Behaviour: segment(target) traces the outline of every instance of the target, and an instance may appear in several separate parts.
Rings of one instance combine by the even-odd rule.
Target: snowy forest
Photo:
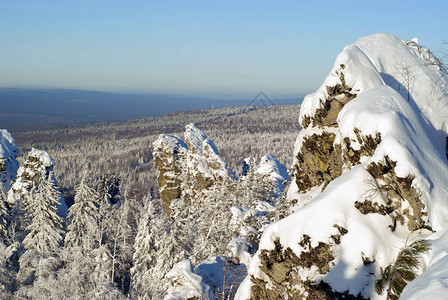
[[[247,272],[234,262],[227,246],[232,239],[241,237],[240,230],[244,227],[248,231],[244,238],[251,239],[250,253],[254,254],[264,225],[280,217],[274,205],[282,196],[283,184],[287,177],[286,168],[273,156],[262,157],[262,153],[273,154],[288,164],[292,163],[290,155],[298,129],[298,104],[284,106],[227,108],[180,113],[131,121],[107,123],[67,129],[13,132],[14,138],[7,131],[2,131],[2,149],[3,163],[1,200],[2,260],[2,298],[103,298],[161,299],[167,294],[171,283],[164,277],[175,264],[189,257],[195,267],[212,255],[230,255],[224,260],[218,260],[223,275],[227,266],[238,268],[238,278],[233,278],[223,285],[223,279],[213,279],[217,295],[222,292],[225,298],[233,297],[238,284]],[[182,136],[186,126],[192,122],[198,135],[206,133],[210,140],[214,140],[222,158],[217,157],[228,176],[215,184],[197,201],[192,201],[187,209],[174,209],[169,216],[160,197],[153,144],[162,132]],[[231,212],[231,207],[241,207],[237,219]],[[256,207],[264,202],[265,208]],[[276,177],[269,177],[273,171]],[[282,171],[282,179],[277,178]]]

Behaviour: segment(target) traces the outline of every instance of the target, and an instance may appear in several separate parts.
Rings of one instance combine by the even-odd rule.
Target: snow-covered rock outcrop
[[[329,299],[347,297],[383,299],[386,294],[378,295],[374,290],[374,281],[380,277],[381,269],[394,262],[400,248],[414,240],[424,238],[431,241],[432,250],[428,255],[421,270],[429,269],[410,284],[403,294],[410,298],[419,299],[413,294],[432,296],[431,292],[425,293],[420,290],[428,282],[439,293],[447,293],[447,285],[437,284],[437,278],[442,272],[438,262],[446,262],[447,244],[440,242],[448,228],[448,171],[446,153],[447,119],[446,108],[448,104],[446,72],[428,49],[418,46],[414,41],[406,42],[392,35],[378,34],[365,37],[346,47],[338,57],[332,70],[319,89],[305,98],[301,108],[300,119],[303,129],[297,138],[294,156],[294,177],[287,196],[292,203],[297,203],[296,212],[266,229],[261,239],[259,250],[250,263],[248,276],[240,287],[237,295],[237,299],[286,298]]]
[[[8,195],[8,200],[11,204],[22,198],[26,197],[34,185],[38,186],[41,180],[47,180],[49,176],[53,176],[53,180],[57,186],[56,180],[52,172],[54,167],[53,159],[47,152],[33,148],[32,148],[22,166],[18,169],[17,178],[12,185]],[[66,203],[62,196],[59,198],[58,215],[63,218],[67,216],[68,208]]]
[[[256,171],[257,175],[262,176],[267,176],[270,180],[274,182],[280,192],[283,190],[285,181],[289,181],[289,176],[286,167],[277,160],[272,154],[267,154],[261,158],[259,166]]]
[[[4,129],[0,129],[0,178],[3,189],[6,193],[9,190],[11,181],[14,180],[18,169],[18,163],[17,159],[18,153],[18,148],[14,139],[8,131]]]
[[[161,198],[168,213],[171,211],[169,207],[172,200],[180,198],[186,202],[191,201],[203,191],[212,185],[217,182],[222,182],[231,178],[230,171],[220,156],[216,147],[213,142],[206,137],[204,133],[193,124],[188,124],[184,134],[184,140],[176,136],[162,134],[153,144],[154,149],[153,154],[159,173],[158,180]]]

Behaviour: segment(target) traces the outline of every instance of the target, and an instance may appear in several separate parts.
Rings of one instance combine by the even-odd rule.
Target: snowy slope
[[[432,251],[424,258],[423,275],[410,284],[403,293],[406,298],[419,299],[447,295],[447,285],[439,278],[444,275],[443,264],[447,263],[448,244],[443,242],[448,226],[448,172],[446,154],[447,117],[446,108],[448,101],[446,94],[447,80],[445,71],[439,66],[438,61],[427,49],[387,34],[378,34],[365,37],[346,47],[338,57],[332,70],[318,91],[306,97],[301,107],[300,120],[304,128],[297,138],[294,155],[295,176],[288,192],[289,199],[297,201],[297,212],[274,224],[264,232],[259,250],[250,263],[249,274],[239,289],[237,299],[264,297],[309,298],[326,296],[331,298],[349,294],[364,298],[384,299],[386,294],[377,295],[373,288],[374,280],[380,277],[380,270],[394,261],[401,247],[417,239],[425,238],[431,241]]]

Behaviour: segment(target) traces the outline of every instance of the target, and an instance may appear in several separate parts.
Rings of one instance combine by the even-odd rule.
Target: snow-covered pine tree
[[[107,234],[106,245],[110,252],[111,260],[110,279],[125,293],[127,293],[129,289],[130,275],[130,269],[132,265],[132,257],[133,251],[132,246],[134,242],[135,231],[133,229],[131,223],[131,211],[128,199],[112,206],[109,211],[109,215],[106,221]]]
[[[88,255],[85,254],[85,252],[81,246],[66,245],[61,251],[61,259],[64,263],[64,267],[58,271],[57,275],[58,279],[57,287],[52,294],[53,298],[58,299],[64,299],[72,297],[75,298],[84,296],[90,291],[94,289],[94,284],[90,277],[94,263],[92,258]]]
[[[131,271],[132,278],[131,285],[131,296],[135,298],[140,298],[145,299],[149,298],[156,299],[162,298],[168,287],[168,283],[164,278],[167,272],[173,267],[175,263],[187,258],[188,254],[181,242],[182,238],[178,239],[175,235],[181,233],[174,230],[170,231],[172,228],[168,222],[167,215],[162,205],[161,199],[152,197],[150,195],[146,205],[141,209],[143,212],[138,225],[138,230],[134,245],[135,252],[133,257],[134,265]],[[188,236],[188,234],[183,235]]]
[[[112,261],[111,253],[110,252],[105,245],[101,245],[97,248],[92,250],[92,256],[94,260],[94,264],[91,275],[95,284],[95,289],[97,292],[104,293],[107,286],[108,287],[113,286],[111,277]]]
[[[152,283],[149,287],[154,299],[161,298],[168,288],[168,282],[164,280],[165,276],[175,264],[189,257],[189,255],[181,245],[180,245],[178,240],[172,232],[162,231],[159,236],[155,230],[154,235],[156,237],[155,242],[156,251],[153,253],[154,266],[146,272],[143,278],[148,278],[150,279],[145,281]]]
[[[121,181],[119,177],[113,175],[109,176],[105,175],[102,179],[100,183],[99,188],[100,197],[106,199],[109,204],[112,205],[116,204],[122,201],[122,197],[120,189],[120,181]]]
[[[6,196],[3,189],[3,186],[0,182],[0,241],[4,240],[6,238],[7,234],[7,221],[8,217],[7,210],[5,203],[6,199]]]
[[[151,298],[154,294],[153,280],[150,280],[148,272],[153,266],[154,268],[155,260],[154,253],[156,252],[154,230],[153,218],[158,214],[165,213],[156,207],[155,202],[150,200],[147,204],[143,206],[142,211],[144,212],[139,221],[137,233],[134,244],[133,264],[134,264],[131,270],[131,295],[134,297],[144,297]]]
[[[7,263],[7,252],[8,254],[7,247],[2,243],[0,243],[0,299],[8,299],[12,298],[12,294],[11,294],[15,276],[14,272],[15,271],[10,268]]]
[[[250,169],[248,173],[237,182],[231,188],[229,197],[234,199],[234,205],[241,208],[243,215],[239,218],[232,217],[231,229],[236,233],[241,231],[241,229],[248,233],[248,238],[256,245],[257,245],[262,232],[263,226],[273,221],[274,219],[274,211],[269,212],[257,209],[260,205],[265,206],[273,205],[271,206],[274,207],[277,196],[278,197],[275,184],[268,176],[258,174],[255,169]]]
[[[86,184],[84,177],[78,186],[76,186],[75,191],[74,204],[70,207],[68,217],[69,222],[68,223],[65,241],[66,246],[81,246],[87,252],[97,246],[95,243],[99,231],[98,224],[99,213],[98,210],[98,193]]]
[[[69,208],[67,231],[63,253],[65,266],[58,274],[58,285],[61,292],[53,295],[57,298],[73,297],[108,298],[119,298],[120,293],[113,284],[111,277],[112,261],[110,250],[106,242],[107,241],[106,230],[109,225],[106,221],[109,217],[110,211],[110,206],[104,199],[100,199],[99,194],[92,188],[87,185],[85,176],[75,188],[75,193],[74,204]]]
[[[31,219],[31,224],[27,227],[28,233],[23,241],[23,246],[25,250],[19,260],[20,269],[18,275],[19,280],[23,286],[20,293],[24,295],[33,295],[30,286],[38,277],[49,278],[55,275],[59,262],[58,252],[62,241],[62,220],[57,214],[57,208],[59,197],[58,193],[55,193],[56,188],[50,176],[47,180],[42,181],[39,187],[33,185],[28,201],[27,212]]]
[[[190,209],[195,225],[191,226],[197,233],[192,246],[193,264],[199,263],[206,258],[213,255],[225,255],[225,250],[227,245],[233,237],[234,233],[232,230],[229,230],[229,224],[232,216],[230,208],[236,204],[236,198],[232,196],[232,191],[235,186],[236,182],[232,181],[228,181],[214,187],[206,192],[206,196],[202,199],[197,199],[194,209]]]
[[[0,298],[11,298],[11,289],[14,277],[13,270],[7,265],[8,251],[7,244],[5,244],[6,239],[8,234],[7,220],[8,216],[6,207],[5,205],[6,197],[4,193],[3,186],[0,181]]]
[[[133,266],[131,270],[131,294],[136,297],[137,296],[144,296],[149,297],[151,296],[144,291],[145,283],[142,279],[144,275],[151,267],[152,260],[150,255],[151,251],[154,251],[154,244],[153,239],[150,228],[150,218],[151,214],[150,210],[152,210],[151,203],[147,205],[143,206],[143,210],[146,211],[140,219],[138,226],[137,233],[134,244]]]

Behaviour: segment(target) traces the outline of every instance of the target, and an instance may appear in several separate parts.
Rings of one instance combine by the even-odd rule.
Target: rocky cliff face
[[[18,153],[18,148],[15,141],[11,135],[7,130],[1,129],[0,132],[0,177],[1,183],[5,192],[9,191],[11,181],[14,180],[18,169],[18,163],[17,159]]]
[[[187,147],[184,141],[179,137],[167,135],[161,135],[153,145],[154,147],[153,156],[159,172],[158,178],[159,192],[165,208],[169,215],[171,211],[169,207],[172,200],[180,198],[182,193],[182,184],[184,165],[186,158]]]
[[[162,135],[153,143],[154,149],[153,154],[159,173],[158,179],[160,195],[166,210],[169,215],[171,211],[169,207],[172,200],[180,198],[187,203],[194,200],[194,198],[199,196],[201,192],[217,182],[223,182],[232,178],[226,165],[219,155],[218,151],[213,142],[206,137],[204,133],[193,124],[188,124],[184,134],[184,139],[176,136],[166,135]]]
[[[366,37],[345,48],[336,60],[334,67],[319,90],[305,98],[301,109],[300,120],[303,128],[296,142],[293,182],[288,192],[288,198],[298,205],[295,213],[271,226],[264,232],[260,245],[260,249],[251,261],[249,275],[241,286],[237,295],[238,299],[283,298],[332,299],[336,298],[353,299],[383,298],[374,292],[373,283],[380,275],[380,269],[393,262],[399,250],[406,242],[421,238],[435,239],[447,230],[448,221],[448,172],[445,148],[446,127],[448,119],[439,109],[448,103],[445,91],[447,82],[446,72],[437,64],[437,60],[428,50],[413,43],[407,43],[391,35],[380,34]],[[419,84],[407,85],[410,73]],[[400,76],[406,66],[407,77]]]

